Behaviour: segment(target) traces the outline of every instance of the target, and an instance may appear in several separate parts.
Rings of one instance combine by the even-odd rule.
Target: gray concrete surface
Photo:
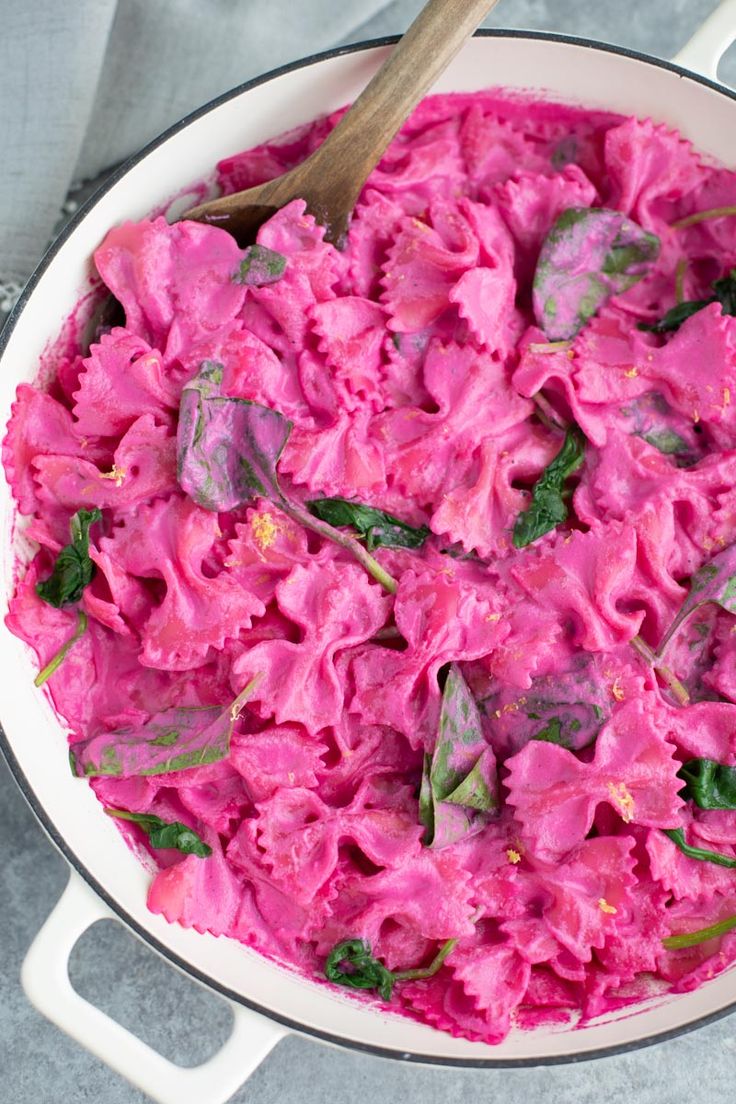
[[[736,1056],[736,1015],[678,1039],[630,1054],[572,1066],[510,1071],[453,1071],[420,1069],[331,1048],[293,1036],[281,1043],[233,1099],[234,1104],[364,1104],[367,1097],[392,1104],[455,1104],[467,1100],[592,1104],[610,1100],[626,1104],[705,1104],[713,1099],[732,1099]],[[0,1104],[143,1104],[145,1098],[38,1015],[25,1000],[18,979],[24,952],[66,884],[67,866],[42,832],[4,764],[0,760]],[[88,932],[75,949],[71,966],[72,980],[77,990],[174,1061],[191,1066],[211,1055],[228,1034],[229,1012],[218,998],[181,977],[117,925],[103,922]],[[610,41],[663,56],[673,55],[716,3],[709,0],[524,0],[505,0],[488,24],[562,31]],[[401,30],[421,5],[420,0],[398,0],[355,37],[369,37]],[[736,51],[732,50],[722,69],[722,77],[736,84]]]

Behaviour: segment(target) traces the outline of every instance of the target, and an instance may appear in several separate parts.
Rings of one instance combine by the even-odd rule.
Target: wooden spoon
[[[365,181],[404,121],[498,0],[429,0],[372,80],[326,139],[304,162],[275,179],[240,192],[205,202],[186,212],[181,218],[215,224],[232,233],[242,246],[254,240],[256,230],[274,212],[295,198],[305,199],[308,211],[326,228],[326,238],[339,247],[344,243],[350,216]]]
[[[339,246],[344,244],[349,219],[364,183],[406,118],[498,0],[430,0],[347,113],[319,147],[300,165],[271,181],[240,192],[206,202],[187,211],[179,217],[214,224],[232,233],[242,247],[253,241],[258,227],[278,209],[298,196],[306,200],[308,209],[326,228],[326,238]],[[103,331],[126,322],[122,306],[113,295],[109,295],[94,308],[80,338],[84,356]]]

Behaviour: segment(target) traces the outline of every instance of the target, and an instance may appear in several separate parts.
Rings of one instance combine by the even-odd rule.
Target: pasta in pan
[[[491,93],[428,97],[414,113],[365,185],[343,250],[333,247],[299,200],[274,214],[246,250],[220,228],[157,218],[112,228],[94,256],[99,277],[123,307],[126,324],[99,333],[89,349],[57,349],[55,377],[45,386],[21,385],[4,444],[4,466],[37,553],[19,578],[7,625],[36,651],[53,703],[70,728],[71,763],[153,871],[148,906],[172,922],[240,940],[308,975],[346,986],[453,1034],[498,1043],[514,1025],[586,1020],[664,987],[687,991],[730,965],[736,956],[736,425],[736,174],[703,161],[677,134],[645,121]],[[316,147],[341,113],[218,165],[220,187],[233,192],[285,171]]]

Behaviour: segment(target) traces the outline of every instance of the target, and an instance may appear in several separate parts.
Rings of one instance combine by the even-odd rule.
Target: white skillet
[[[499,1047],[469,1042],[356,1002],[343,993],[299,979],[235,942],[186,930],[146,911],[148,877],[88,788],[69,775],[64,731],[43,694],[34,689],[35,658],[4,626],[0,630],[3,740],[0,745],[27,800],[71,867],[68,887],[28,952],[22,971],[27,996],[41,1012],[160,1104],[223,1104],[283,1036],[296,1030],[333,1043],[414,1062],[473,1067],[564,1062],[639,1047],[704,1023],[736,1008],[736,974],[731,970],[692,993],[653,999],[636,1011],[611,1015],[579,1030],[543,1028],[533,1032],[513,1031]],[[140,218],[181,191],[182,183],[207,177],[216,161],[353,100],[381,62],[393,39],[326,53],[286,67],[228,93],[175,126],[120,169],[67,227],[34,274],[0,341],[0,427],[6,423],[17,383],[33,379],[40,355],[87,286],[91,254],[109,227],[127,218]],[[736,94],[715,83],[718,61],[736,36],[736,0],[725,0],[672,63],[586,40],[516,31],[481,33],[469,42],[432,89],[439,92],[478,90],[490,85],[535,90],[560,100],[652,118],[676,127],[704,153],[736,167]],[[198,1068],[186,1069],[173,1065],[75,993],[68,980],[68,958],[79,936],[103,916],[119,920],[179,968],[230,1000],[235,1015],[233,1035],[218,1054]],[[0,617],[13,586],[14,506],[3,476],[0,482]]]

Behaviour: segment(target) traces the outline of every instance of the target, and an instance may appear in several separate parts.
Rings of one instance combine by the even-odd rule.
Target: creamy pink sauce
[[[629,642],[637,635],[655,648],[686,596],[689,576],[736,537],[736,323],[711,304],[664,338],[638,330],[674,306],[678,281],[687,300],[703,298],[736,261],[736,217],[671,228],[684,215],[736,202],[736,175],[705,163],[679,136],[654,123],[490,94],[429,97],[407,123],[364,188],[344,252],[335,251],[297,201],[260,229],[258,241],[287,257],[283,278],[262,288],[234,282],[243,252],[222,229],[159,219],[113,228],[94,256],[98,272],[125,308],[125,325],[103,335],[86,356],[68,350],[46,390],[21,384],[4,447],[4,466],[38,552],[18,584],[7,623],[46,663],[75,630],[77,609],[53,609],[37,596],[79,508],[103,509],[90,541],[96,574],[80,601],[89,627],[46,685],[74,745],[173,708],[228,704],[256,672],[262,679],[236,723],[227,756],[212,764],[156,776],[98,777],[90,781],[102,805],[185,823],[213,849],[208,859],[157,848],[148,906],[174,923],[235,938],[316,979],[335,943],[360,936],[392,971],[424,965],[450,937],[459,942],[433,978],[397,983],[390,1006],[456,1035],[497,1043],[511,1027],[583,1020],[637,1001],[656,985],[689,991],[736,958],[736,934],[674,952],[661,944],[669,933],[696,930],[736,913],[736,872],[685,856],[661,830],[682,827],[692,845],[736,856],[736,813],[701,810],[681,797],[680,763],[697,755],[736,765],[736,641],[731,614],[713,611],[689,705],[676,704]],[[223,365],[222,393],[277,409],[294,423],[279,465],[280,485],[297,501],[335,495],[358,499],[432,531],[421,549],[378,549],[374,556],[399,581],[396,596],[387,594],[346,551],[309,533],[266,500],[217,515],[185,496],[176,477],[176,427],[182,388],[208,359]],[[532,314],[531,283],[542,241],[562,210],[592,206],[614,209],[661,240],[659,256],[636,286],[610,299],[565,347],[552,347]],[[441,700],[438,671],[456,662],[474,695],[500,782],[501,808],[447,847],[424,846],[417,805],[424,753],[435,748]],[[510,537],[535,482],[560,449],[562,435],[532,400],[543,389],[547,411],[580,427],[588,443],[565,522],[520,551]],[[296,164],[323,139],[340,114],[219,164],[218,179],[226,192],[256,184]],[[568,747],[535,738],[535,706],[553,697],[568,728]],[[691,650],[685,642],[671,661],[683,678]],[[652,445],[664,435],[681,440],[678,456]],[[142,830],[119,822],[131,844],[143,848]]]

